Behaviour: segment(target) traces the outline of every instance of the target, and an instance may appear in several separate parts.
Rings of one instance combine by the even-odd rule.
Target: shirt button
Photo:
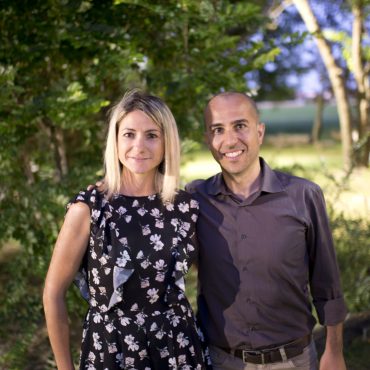
[[[245,240],[247,237],[247,235],[245,234],[241,234],[241,240]]]

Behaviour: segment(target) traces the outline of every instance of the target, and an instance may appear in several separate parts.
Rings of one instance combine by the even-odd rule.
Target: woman
[[[44,293],[44,304],[48,330],[58,369],[73,369],[69,340],[68,317],[65,302],[65,293],[74,278],[89,306],[84,325],[79,369],[206,369],[209,363],[207,351],[201,342],[201,334],[196,325],[191,307],[184,294],[184,276],[196,256],[195,224],[199,206],[187,193],[178,190],[180,146],[175,120],[167,106],[158,98],[135,90],[127,93],[112,111],[110,121],[105,153],[105,175],[103,188],[80,192],[71,202],[56,244],[46,279]]]

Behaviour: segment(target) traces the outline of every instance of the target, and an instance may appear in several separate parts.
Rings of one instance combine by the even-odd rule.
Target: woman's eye
[[[127,138],[131,138],[135,135],[134,134],[130,132],[127,132],[122,135]]]

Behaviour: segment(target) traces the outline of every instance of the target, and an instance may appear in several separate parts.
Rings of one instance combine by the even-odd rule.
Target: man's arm
[[[346,370],[346,367],[343,354],[343,323],[332,326],[326,326],[326,340],[325,349],[320,361],[320,370]]]

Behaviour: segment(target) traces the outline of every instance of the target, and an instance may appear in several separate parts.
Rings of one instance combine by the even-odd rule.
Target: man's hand
[[[100,190],[104,183],[104,181],[102,180],[98,180],[100,181],[97,181],[95,185],[88,185],[87,190],[90,191],[92,190],[94,186],[96,187]]]
[[[346,365],[344,360],[343,351],[343,323],[333,326],[326,326],[326,341],[325,350],[321,358],[320,363],[320,370],[346,370]]]

